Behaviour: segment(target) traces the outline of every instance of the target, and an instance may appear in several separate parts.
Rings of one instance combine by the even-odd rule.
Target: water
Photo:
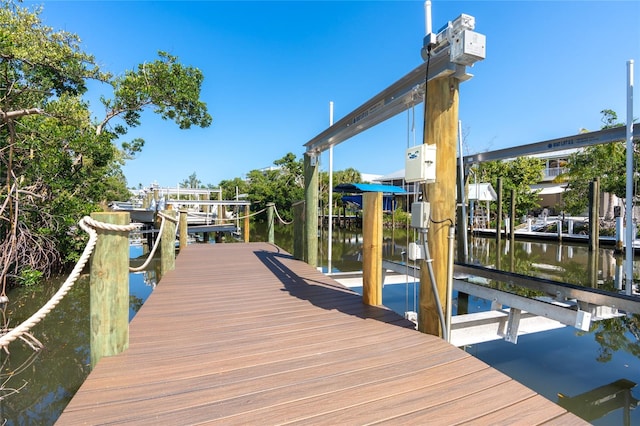
[[[636,408],[640,399],[640,374],[640,315],[626,316],[592,323],[591,329],[585,333],[570,326],[545,332],[519,336],[517,346],[500,339],[465,347],[466,351],[553,401],[562,405],[595,425],[617,425],[640,424],[640,409]],[[595,254],[590,254],[586,246],[516,241],[512,246],[509,241],[503,242],[499,250],[493,239],[475,238],[470,241],[469,262],[492,267],[497,269],[613,291],[622,289],[619,279],[623,260],[610,249],[602,248]],[[419,295],[412,283],[385,285],[383,289],[383,304],[401,314],[409,310],[415,311]],[[384,258],[398,258],[407,245],[407,235],[397,231],[394,239],[389,232],[385,240]],[[491,302],[470,295],[467,312],[471,313],[490,310]],[[453,315],[457,310],[457,292],[453,291]],[[338,261],[339,267],[349,267],[351,263]],[[637,260],[633,265],[637,275],[639,265]],[[326,257],[322,257],[323,266],[326,271]],[[362,292],[362,287],[355,287],[355,291]],[[357,236],[352,241],[362,241]]]
[[[579,404],[567,408],[596,425],[617,425],[640,424],[640,409],[636,408],[640,397],[640,362],[640,317],[635,315],[592,323],[590,332],[582,332],[570,326],[549,331],[519,336],[517,345],[500,340],[466,346],[464,350],[551,400],[560,404],[568,399],[561,397],[579,397]],[[383,289],[383,304],[399,313],[416,309],[413,294],[418,292],[411,283],[385,285]],[[491,302],[469,295],[468,313],[488,311],[491,306]],[[626,391],[617,383],[617,393],[608,390],[604,394],[594,391],[602,386],[614,384],[620,380],[630,381]],[[457,292],[453,291],[453,314],[456,314]],[[354,290],[362,294],[362,287],[353,287]]]
[[[57,306],[31,332],[44,346],[43,350],[35,352],[25,344],[16,341],[10,345],[10,355],[0,350],[0,389],[0,418],[8,425],[52,425],[90,372],[89,299],[89,276],[82,276]],[[10,303],[2,310],[3,320],[12,327],[20,323],[41,307],[52,297],[66,277],[31,288],[14,289],[9,293]],[[150,272],[130,274],[130,303],[129,318],[133,318],[155,286],[155,270],[152,265]],[[142,246],[131,247],[131,257],[142,255]]]
[[[600,396],[600,411],[591,406],[591,412],[579,412],[590,405],[583,403],[574,409],[596,425],[640,424],[640,409],[624,409],[640,398],[640,391],[635,383],[640,383],[640,317],[630,316],[593,324],[591,331],[585,333],[569,327],[532,335],[519,336],[517,346],[500,340],[466,347],[468,352],[528,386],[553,401],[559,402],[559,393],[571,397],[614,383],[620,388],[620,378],[634,384],[630,389]],[[44,350],[36,353],[21,343],[12,343],[10,356],[0,352],[1,370],[0,415],[8,425],[53,424],[89,372],[89,296],[88,281],[86,277],[78,282],[55,310],[33,329],[33,334],[46,345]],[[614,288],[618,260],[610,250],[601,250],[597,256],[590,256],[586,247],[550,244],[516,242],[514,247],[502,247],[498,251],[493,240],[475,239],[470,242],[471,261],[505,270],[605,288]],[[3,311],[4,318],[13,327],[41,307],[59,287],[61,280],[50,285],[10,292],[11,303]],[[337,229],[333,231],[334,241],[332,269],[336,271],[356,271],[361,269],[360,255],[362,240],[362,233]],[[130,274],[130,318],[132,318],[154,288],[157,280],[156,267],[152,265],[146,273]],[[385,285],[383,292],[383,303],[400,313],[414,309],[414,295],[418,292],[410,284]],[[383,253],[384,259],[401,260],[403,251],[414,235],[401,230],[385,230]],[[292,227],[275,227],[275,243],[290,253],[293,249]],[[469,312],[487,310],[490,305],[486,300],[469,297]],[[251,229],[252,241],[266,240],[266,230],[259,224]],[[327,267],[326,243],[319,246],[319,259],[325,271]],[[142,255],[142,247],[132,247],[131,258]]]

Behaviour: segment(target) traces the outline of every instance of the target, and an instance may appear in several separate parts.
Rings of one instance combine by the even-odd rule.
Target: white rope
[[[160,228],[159,233],[159,237],[155,241],[152,249],[144,263],[138,267],[129,267],[129,272],[139,272],[144,270],[149,264],[154,256],[158,246],[159,246],[164,230],[166,220],[170,220],[176,222],[175,218],[164,214],[158,211],[158,216],[162,219]]]
[[[176,224],[179,222],[178,218],[167,215],[162,212],[157,212],[157,215],[163,219],[165,219],[171,221]]]
[[[242,219],[249,218],[256,215],[260,214],[266,211],[266,208],[263,208],[262,210],[255,212],[245,216],[239,216],[233,219]]]
[[[86,215],[80,220],[79,225],[83,230],[89,234],[89,240],[82,254],[71,272],[65,281],[51,299],[29,318],[16,327],[9,330],[0,336],[0,347],[8,352],[8,345],[18,339],[25,340],[23,335],[29,335],[29,331],[43,319],[50,312],[55,308],[76,282],[89,259],[95,247],[97,240],[97,234],[96,229],[99,229],[122,232],[130,232],[139,229],[140,224],[118,225],[105,223],[97,221]],[[177,219],[159,212],[157,213],[162,219],[160,231],[160,238],[156,239],[154,246],[145,264],[137,268],[129,268],[130,271],[136,272],[143,269],[147,266],[154,254],[161,239],[163,229],[167,220],[178,223]],[[250,214],[249,217],[259,214],[265,211],[266,209]],[[39,348],[43,347],[41,343],[33,339],[38,344]],[[278,214],[278,219],[282,220]]]
[[[276,214],[276,215],[280,222],[284,225],[289,225],[293,223],[293,220],[288,222],[282,219],[282,218],[279,214],[277,208],[274,203],[274,210]]]
[[[9,344],[28,332],[32,328],[42,320],[62,299],[68,292],[77,280],[90,257],[96,244],[97,238],[97,232],[91,227],[90,223],[112,226],[108,224],[104,224],[94,221],[90,217],[86,216],[79,222],[80,227],[89,234],[89,240],[79,260],[66,280],[55,294],[48,302],[29,318],[0,337],[0,346],[8,352],[7,348]],[[106,230],[109,227],[105,226]]]
[[[0,337],[0,345],[4,350],[8,352],[8,345],[17,339],[21,339],[28,342],[35,343],[40,349],[44,346],[32,336],[29,335],[29,331],[36,325],[50,312],[55,308],[76,282],[90,257],[95,247],[97,240],[97,233],[95,229],[100,229],[113,231],[128,232],[138,229],[141,224],[118,225],[110,224],[96,221],[87,215],[80,220],[79,225],[83,230],[89,234],[89,240],[80,258],[66,280],[48,302],[29,318],[16,327],[8,331]],[[23,338],[26,334],[30,339]],[[32,348],[37,349],[34,345],[30,344]]]

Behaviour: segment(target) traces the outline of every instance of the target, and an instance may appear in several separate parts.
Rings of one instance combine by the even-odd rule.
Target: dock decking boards
[[[550,401],[443,340],[412,330],[413,324],[386,308],[365,306],[358,295],[272,245],[264,243],[189,245],[176,259],[176,269],[166,274],[130,325],[130,346],[123,354],[101,359],[60,417],[57,425],[94,424],[219,424],[223,425],[272,424],[454,424],[588,424]]]

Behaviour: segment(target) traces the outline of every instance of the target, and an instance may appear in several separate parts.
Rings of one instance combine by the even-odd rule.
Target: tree
[[[237,177],[231,180],[224,180],[220,182],[219,186],[222,190],[222,198],[226,200],[235,200],[237,195],[247,194],[249,186],[247,181]]]
[[[119,149],[115,144],[128,128],[140,124],[140,112],[151,105],[164,119],[172,119],[183,129],[192,125],[207,126],[212,121],[198,95],[203,76],[199,70],[179,64],[176,57],[160,52],[160,59],[139,66],[136,71],[128,71],[119,78],[100,70],[93,56],[82,51],[78,36],[64,31],[55,31],[40,22],[40,9],[28,10],[9,0],[0,0],[0,152],[0,277],[3,290],[8,282],[18,282],[22,274],[38,270],[46,277],[75,259],[86,238],[74,229],[80,217],[98,209],[99,203],[129,197],[121,165],[144,145],[141,139],[121,143]],[[91,78],[111,85],[114,90],[112,99],[101,99],[106,111],[106,117],[97,124],[90,119],[89,105],[81,99],[87,88],[86,83]]]
[[[303,166],[302,159],[298,160],[293,153],[289,153],[273,163],[276,167],[270,168],[266,170],[253,170],[249,172],[248,177],[249,184],[248,191],[248,198],[254,205],[253,210],[263,210],[269,202],[273,202],[278,210],[279,214],[286,220],[293,219],[292,204],[304,198],[304,185]]]
[[[527,214],[531,210],[539,206],[539,198],[537,192],[532,192],[530,186],[539,182],[542,178],[544,167],[542,160],[531,157],[520,157],[509,161],[493,161],[482,163],[478,166],[477,176],[479,181],[485,182],[489,182],[495,187],[497,187],[497,178],[501,176],[503,184],[503,204],[502,208],[503,212],[508,212],[511,201],[511,190],[514,189],[516,198],[516,215],[521,216]]]
[[[349,168],[333,172],[333,187],[334,187],[343,183],[361,183],[361,173],[353,168]],[[329,176],[328,172],[321,172],[319,175],[319,187],[320,201],[322,206],[328,205]],[[334,208],[342,204],[341,197],[334,197]]]
[[[567,172],[558,178],[567,182],[567,187],[563,196],[565,208],[570,214],[581,214],[588,209],[589,189],[589,183],[598,177],[600,181],[600,188],[602,192],[615,195],[623,200],[626,196],[626,150],[625,143],[623,141],[589,146],[580,151],[573,154],[568,158]],[[606,109],[601,111],[603,124],[602,129],[624,126],[624,124],[618,122],[617,114],[613,110]],[[634,152],[635,161],[638,162],[638,154]],[[610,212],[607,216],[611,216]]]
[[[180,187],[182,188],[197,189],[202,187],[202,183],[197,177],[196,172],[192,174],[186,179],[180,183]]]
[[[159,59],[153,62],[140,64],[136,71],[130,70],[125,72],[124,76],[114,78],[110,83],[114,89],[114,99],[100,99],[107,110],[105,118],[97,125],[96,130],[99,135],[109,121],[118,116],[129,126],[134,127],[140,124],[140,115],[143,109],[148,106],[154,106],[154,112],[158,114],[164,119],[170,119],[176,122],[181,129],[188,129],[193,125],[207,127],[212,123],[212,118],[207,112],[206,104],[199,100],[201,86],[203,79],[201,71],[196,68],[183,66],[178,62],[178,58],[163,51],[158,51]],[[144,141],[137,140],[129,147],[135,150],[141,148]],[[118,135],[126,133],[126,129],[121,126],[116,126],[115,131]]]

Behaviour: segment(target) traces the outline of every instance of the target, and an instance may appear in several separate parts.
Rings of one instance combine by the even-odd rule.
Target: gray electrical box
[[[411,227],[419,229],[427,229],[429,225],[430,215],[430,202],[414,202],[411,206]]]
[[[485,59],[486,55],[485,51],[486,47],[486,39],[485,35],[469,30],[465,30],[455,36],[451,45],[450,56],[451,62],[458,64],[471,66],[477,61]]]

